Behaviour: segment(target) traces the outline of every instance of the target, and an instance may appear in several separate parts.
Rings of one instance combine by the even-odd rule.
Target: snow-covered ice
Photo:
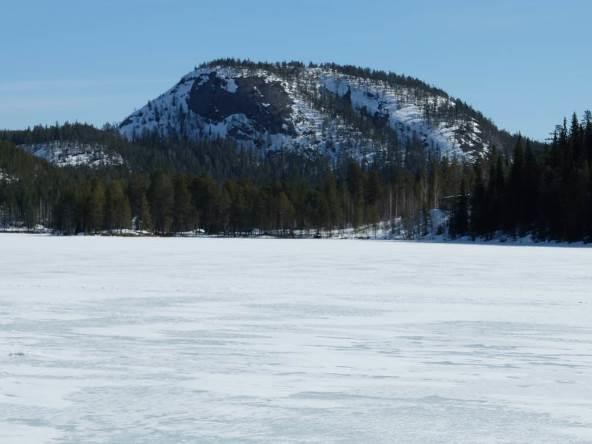
[[[8,443],[355,442],[592,442],[592,248],[490,246],[345,240],[303,240],[64,237],[0,234],[0,443]]]

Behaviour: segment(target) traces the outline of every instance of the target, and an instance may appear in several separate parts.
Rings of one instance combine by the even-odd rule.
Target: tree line
[[[552,142],[545,146],[519,137],[512,151],[492,149],[475,161],[442,158],[416,141],[393,142],[397,155],[361,160],[312,158],[288,152],[272,152],[259,157],[225,142],[215,141],[186,145],[181,141],[148,140],[136,143],[134,150],[162,153],[184,147],[200,167],[195,173],[176,167],[178,160],[163,154],[160,161],[153,163],[129,163],[127,167],[97,169],[79,168],[57,168],[31,156],[10,142],[0,142],[0,225],[30,227],[41,225],[65,233],[120,232],[131,229],[162,235],[200,230],[209,234],[246,235],[254,232],[290,236],[298,231],[312,234],[323,231],[376,226],[379,222],[390,221],[402,237],[417,238],[436,231],[455,237],[487,238],[531,235],[539,240],[592,241],[592,115],[588,111],[581,121],[575,116],[556,128]],[[429,211],[438,207],[449,215],[448,223],[435,228]],[[34,139],[29,132],[7,134],[16,142],[25,138]],[[63,131],[82,131],[91,140],[90,129],[67,128]],[[46,137],[41,129],[35,129],[37,140]],[[117,138],[110,133],[102,139]]]
[[[403,217],[411,232],[422,226],[415,214],[425,205],[417,203],[422,199],[437,200],[438,193],[446,188],[444,176],[450,176],[450,171],[462,169],[460,165],[434,161],[422,173],[414,174],[403,168],[388,170],[362,166],[353,160],[336,170],[327,166],[307,177],[290,167],[279,168],[293,173],[277,174],[265,180],[248,177],[218,181],[209,175],[193,175],[161,171],[127,174],[79,169],[58,169],[32,158],[11,144],[0,143],[0,153],[6,161],[9,152],[21,162],[27,164],[20,170],[11,168],[18,180],[0,180],[0,224],[33,227],[39,224],[69,234],[79,233],[118,232],[128,229],[142,230],[161,235],[199,230],[212,234],[243,235],[257,231],[289,236],[296,230],[310,231],[331,230],[375,224],[381,221]],[[261,163],[278,163],[276,158]]]
[[[565,241],[592,240],[592,114],[588,111],[581,122],[574,113],[569,126],[566,120],[554,131],[552,142],[541,150],[534,150],[529,140],[519,139],[510,158],[494,150],[487,159],[475,163],[470,179],[464,177],[451,216],[450,231],[453,236],[465,236],[491,238],[501,233],[513,236],[532,235],[535,239]]]

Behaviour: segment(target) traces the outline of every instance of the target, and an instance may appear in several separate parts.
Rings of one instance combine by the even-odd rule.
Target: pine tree
[[[290,200],[285,192],[281,191],[278,196],[277,211],[277,220],[278,226],[283,234],[286,229],[292,228],[292,223],[295,215],[295,211],[293,206]]]
[[[196,228],[197,220],[197,212],[192,203],[187,180],[184,176],[177,175],[174,180],[174,197],[173,220],[173,230],[176,232],[183,232],[193,230]]]
[[[150,231],[153,227],[150,206],[146,194],[142,193],[140,200],[140,208],[139,212],[138,219],[137,229],[146,231]]]
[[[91,194],[87,202],[88,209],[87,210],[87,232],[94,233],[103,229],[105,224],[106,191],[102,180],[94,179],[92,186]]]
[[[152,222],[155,232],[162,235],[170,232],[173,221],[174,197],[174,191],[173,184],[169,176],[157,171],[152,177],[149,192],[149,201],[152,212]]]
[[[130,228],[131,222],[131,211],[128,198],[124,190],[122,182],[118,180],[114,180],[109,185],[107,195],[107,227],[110,231],[121,230]]]
[[[524,160],[523,170],[521,174],[521,187],[520,218],[519,223],[522,235],[533,230],[536,221],[538,216],[539,196],[539,179],[540,173],[538,163],[532,149],[530,141],[527,141]]]
[[[504,220],[505,175],[504,166],[501,155],[496,150],[492,154],[487,192],[487,225],[486,234],[492,235],[497,231],[502,229],[502,224]]]
[[[522,177],[524,165],[524,153],[522,145],[522,138],[519,137],[516,143],[513,155],[508,182],[508,187],[506,187],[506,196],[505,201],[508,209],[504,212],[505,217],[504,230],[512,235],[516,235],[521,221],[521,215],[523,211],[522,207],[524,200],[523,182]]]
[[[583,130],[584,138],[584,144],[586,155],[587,161],[592,169],[592,112],[588,110],[584,116]]]
[[[348,167],[346,180],[351,201],[350,219],[354,228],[358,227],[363,223],[364,215],[364,173],[356,162],[350,162]]]
[[[457,197],[450,222],[449,231],[453,238],[466,235],[469,229],[469,199],[466,193],[466,187],[464,177],[461,181],[459,197]]]
[[[470,223],[470,231],[473,238],[485,235],[486,234],[487,228],[487,211],[486,190],[482,174],[481,166],[478,162],[475,167],[475,176],[473,190],[470,201],[471,212]]]
[[[332,171],[328,171],[325,176],[324,189],[324,197],[327,204],[327,220],[326,227],[331,230],[341,225],[343,216],[341,203],[339,197],[339,192],[335,175]]]

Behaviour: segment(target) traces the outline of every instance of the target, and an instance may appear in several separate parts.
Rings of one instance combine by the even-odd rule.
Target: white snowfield
[[[302,240],[63,237],[0,234],[0,443],[361,443],[460,443],[592,443],[592,248],[490,246],[343,240]]]

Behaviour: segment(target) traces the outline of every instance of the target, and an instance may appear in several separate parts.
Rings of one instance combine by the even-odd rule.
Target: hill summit
[[[512,143],[510,134],[498,129],[492,122],[463,102],[450,96],[443,91],[416,79],[391,73],[335,64],[307,65],[297,62],[271,64],[226,59],[213,61],[197,67],[166,92],[126,118],[119,126],[120,133],[130,140],[156,135],[162,138],[179,138],[196,141],[218,138],[232,139],[240,147],[249,147],[263,151],[291,150],[303,153],[314,153],[336,158],[342,156],[359,159],[404,155],[413,149],[422,149],[428,153],[468,160],[483,156],[494,146],[502,150]]]

